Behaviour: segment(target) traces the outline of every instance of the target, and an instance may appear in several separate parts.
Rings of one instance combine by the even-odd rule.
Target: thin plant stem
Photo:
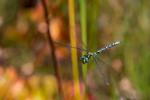
[[[47,33],[48,42],[51,49],[52,60],[54,68],[55,74],[57,80],[58,88],[61,100],[63,97],[62,84],[61,79],[60,70],[58,66],[55,54],[55,49],[53,41],[51,35],[49,28],[50,23],[49,20],[48,16],[48,12],[46,4],[46,0],[41,0],[41,5],[42,3],[44,13],[45,15],[45,19],[47,26],[46,35]]]
[[[77,54],[77,50],[72,48],[71,49],[71,53],[72,57],[71,55],[72,59],[72,68],[73,76],[74,86],[75,100],[81,100],[80,95],[80,91],[79,78],[78,65]],[[75,26],[75,11],[74,7],[75,3],[74,5],[74,0],[68,0],[69,12],[69,19],[70,33],[71,46],[76,47],[77,41],[76,41]]]
[[[82,44],[82,48],[87,49],[87,29],[86,16],[87,18],[86,13],[86,1],[84,0],[79,0],[80,2],[80,14],[81,18],[80,16],[81,31],[82,38],[81,38],[83,43],[85,44]],[[83,65],[82,66],[82,73],[84,81],[86,80],[87,69],[87,65],[85,64]],[[81,53],[84,54],[85,54],[85,52]]]
[[[86,13],[87,15],[86,6],[86,0],[79,0],[80,8],[80,18],[81,32],[81,40],[83,44],[82,43],[82,48],[87,49],[87,22],[86,24],[87,20],[87,16]],[[86,83],[87,69],[87,64],[82,64],[82,77],[85,84],[86,87]],[[84,53],[86,52],[82,52],[82,55],[86,54]],[[85,87],[85,92],[87,90]],[[86,97],[86,92],[84,94]]]

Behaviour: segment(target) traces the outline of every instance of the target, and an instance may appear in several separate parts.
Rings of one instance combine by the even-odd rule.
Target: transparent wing
[[[87,53],[88,51],[79,47],[73,47],[68,44],[67,43],[54,41],[54,44],[56,48],[56,51],[55,51],[57,58],[59,66],[61,66],[61,73],[63,74],[63,78],[71,79],[72,77],[71,78],[72,74],[71,63],[72,62],[71,59],[71,48],[77,49],[78,55],[82,55],[80,54],[83,52]],[[77,59],[80,60],[79,58]],[[79,57],[81,56],[77,56]],[[78,65],[80,66],[80,64]],[[80,68],[82,67],[78,67]],[[78,69],[80,70],[82,69]]]
[[[54,41],[54,43],[55,45],[64,47],[77,49],[77,50],[85,52],[87,52],[89,51],[82,48],[76,47],[71,46],[68,44],[63,43]]]
[[[100,100],[100,99],[104,100],[108,100],[110,99],[111,91],[111,85],[110,70],[110,66],[107,64],[102,60],[99,57],[95,56],[97,57],[93,57],[93,61],[95,66],[90,70],[89,71],[88,78],[87,76],[88,80],[88,84],[89,90],[94,96],[95,100]]]

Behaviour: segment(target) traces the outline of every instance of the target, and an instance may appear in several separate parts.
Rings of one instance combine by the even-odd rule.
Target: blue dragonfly
[[[110,88],[108,87],[110,85],[110,79],[108,74],[110,74],[109,71],[106,69],[111,66],[110,65],[105,63],[103,60],[100,59],[99,56],[100,54],[102,54],[104,51],[107,51],[109,49],[113,47],[114,47],[120,44],[120,41],[116,41],[116,42],[111,43],[97,50],[97,51],[94,52],[90,52],[87,50],[78,47],[72,47],[72,46],[66,44],[60,43],[60,42],[53,42],[57,44],[59,44],[69,48],[74,48],[77,49],[77,50],[85,52],[85,54],[81,56],[80,57],[79,59],[82,64],[88,64],[91,60],[95,61],[93,63],[97,66],[90,71],[91,74],[87,75],[87,84],[89,86],[90,90],[96,90],[97,91],[98,88],[102,91],[104,92],[104,91],[107,91],[108,88]],[[96,84],[97,86],[91,86],[91,82],[93,81],[93,83],[92,84]],[[92,91],[93,93],[96,94],[96,93],[94,93],[95,91]],[[104,88],[104,91],[101,89]],[[100,87],[97,87],[97,86],[100,86]],[[106,88],[104,88],[106,86]],[[92,89],[90,87],[92,87]],[[91,81],[91,80],[93,80]],[[88,82],[88,81],[90,81]],[[96,79],[95,78],[96,78]],[[98,85],[97,84],[98,84]],[[93,89],[94,88],[94,89]]]
[[[114,42],[105,46],[106,47],[103,47],[98,50],[94,52],[90,52],[87,50],[77,47],[73,47],[66,44],[65,44],[58,42],[54,42],[54,43],[62,45],[66,47],[78,49],[78,50],[86,52],[86,54],[81,56],[80,58],[80,62],[81,60],[82,64],[86,64],[89,63],[89,62],[92,56],[94,60],[96,59],[98,55],[107,50],[121,43],[119,42],[121,41],[117,41],[115,42]]]
[[[86,54],[81,56],[80,59],[80,61],[84,64],[90,63],[89,62],[90,58],[93,57],[94,61],[95,59],[98,55],[99,53],[100,55],[103,51],[107,51],[106,50],[115,46],[121,43],[119,42],[121,41],[117,41],[115,42],[114,42],[105,46],[106,47],[101,48],[95,52],[88,52],[88,50]]]
[[[111,48],[120,44],[120,41],[117,41],[109,44],[101,48],[94,52],[89,52],[89,51],[82,48],[77,47],[73,47],[69,45],[63,43],[57,42],[56,41],[53,43],[60,45],[62,45],[69,48],[74,48],[81,51],[85,52],[85,54],[81,56],[80,55],[80,60],[82,64],[88,64],[91,59],[91,57],[94,61],[97,67],[99,64],[98,58],[103,65],[105,62],[99,58],[99,55],[103,53],[105,51]]]

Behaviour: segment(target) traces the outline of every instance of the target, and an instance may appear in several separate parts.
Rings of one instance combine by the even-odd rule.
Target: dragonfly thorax
[[[88,53],[80,57],[80,61],[84,64],[88,63],[90,58],[93,54],[94,53]]]

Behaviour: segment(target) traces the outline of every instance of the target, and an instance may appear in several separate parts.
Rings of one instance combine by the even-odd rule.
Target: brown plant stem
[[[51,34],[49,28],[50,22],[49,24],[48,12],[46,4],[46,0],[41,0],[41,3],[43,7],[43,9],[45,16],[45,20],[47,25],[47,29],[46,32],[49,44],[50,48],[51,48],[52,60],[54,68],[55,74],[57,80],[58,88],[61,100],[63,98],[63,94],[61,80],[60,70],[58,66],[55,54],[55,49],[54,44],[52,40]]]

